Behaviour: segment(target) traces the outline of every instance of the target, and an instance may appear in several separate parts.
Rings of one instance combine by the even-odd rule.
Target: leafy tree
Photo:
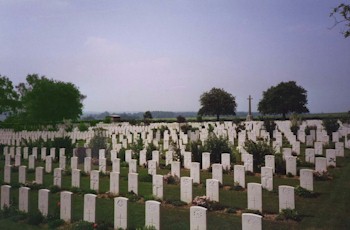
[[[235,115],[235,113],[237,105],[234,96],[220,88],[212,88],[209,92],[205,92],[201,95],[200,100],[201,107],[198,113],[200,115],[216,115],[217,120],[219,120],[221,114],[222,115]]]
[[[35,74],[33,75],[28,75],[26,79],[27,83],[18,85],[17,89],[20,92],[23,105],[24,113],[29,120],[42,122],[55,121],[61,121],[64,119],[77,119],[82,113],[82,108],[83,106],[82,101],[85,97],[74,84],[49,79],[44,76],[40,77]]]
[[[327,118],[322,121],[322,124],[327,132],[327,133],[330,139],[332,137],[332,133],[335,132],[337,132],[340,126],[337,119],[333,118]]]
[[[273,155],[275,154],[275,150],[266,142],[261,141],[257,142],[254,142],[250,140],[249,140],[245,142],[245,147],[244,147],[247,152],[253,155],[253,170],[256,174],[257,173],[261,171],[261,167],[264,166],[265,159],[265,155]]]
[[[263,92],[263,99],[259,102],[258,107],[259,112],[263,114],[282,114],[284,119],[286,118],[286,114],[291,112],[300,113],[308,113],[309,111],[306,106],[307,102],[307,91],[300,86],[296,85],[296,81],[291,81],[287,82],[280,82],[277,86],[273,86]]]
[[[276,122],[275,124],[274,120],[270,119],[264,119],[264,122],[263,120],[265,129],[269,134],[271,140],[273,137],[273,133],[276,127]]]
[[[11,81],[5,76],[1,76],[0,74],[0,114],[7,112],[8,113],[15,113],[18,108],[20,104],[19,101],[19,96],[15,90]]]
[[[334,27],[339,24],[344,23],[345,23],[345,28],[346,28],[342,33],[345,38],[349,37],[350,35],[350,5],[342,3],[343,4],[340,4],[336,7],[334,8],[330,14],[330,17],[333,17],[335,21],[334,26],[332,27]],[[338,20],[336,16],[337,15],[341,17],[341,20]]]
[[[143,116],[143,117],[145,120],[148,119],[153,119],[152,113],[150,111],[146,111]]]
[[[220,136],[221,137],[217,137],[215,134],[211,134],[205,142],[203,148],[202,152],[210,152],[210,159],[212,163],[220,163],[221,161],[221,154],[224,153],[232,153],[228,140]]]
[[[180,115],[176,117],[177,121],[177,123],[186,123],[186,118]]]

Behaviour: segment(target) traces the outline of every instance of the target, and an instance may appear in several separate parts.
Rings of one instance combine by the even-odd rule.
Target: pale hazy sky
[[[329,17],[329,12],[341,1],[329,0],[261,0],[250,1],[198,0],[121,1],[65,0],[0,0],[0,74],[8,77],[16,84],[24,82],[27,74],[36,73],[58,80],[73,82],[87,97],[84,101],[84,111],[108,111],[112,112],[158,110],[165,111],[199,111],[199,96],[213,87],[222,88],[236,97],[238,111],[247,111],[248,107],[247,98],[250,93],[253,98],[253,111],[257,111],[257,104],[264,90],[283,81],[294,80],[308,91],[308,106],[311,112],[340,112],[350,110],[350,38],[345,40],[341,34],[342,26],[329,29],[333,24],[333,19]]]

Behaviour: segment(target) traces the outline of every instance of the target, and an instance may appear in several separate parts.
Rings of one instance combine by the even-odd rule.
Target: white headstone
[[[30,169],[34,169],[35,167],[35,156],[34,155],[30,155],[28,159],[28,168]]]
[[[166,153],[166,157],[165,164],[166,166],[170,164],[171,164],[171,163],[173,160],[173,151],[167,151]]]
[[[248,209],[253,210],[257,210],[261,212],[262,212],[262,188],[261,184],[255,183],[249,183],[247,184],[248,190],[248,195],[247,193],[248,199]]]
[[[326,155],[327,163],[327,167],[330,166],[336,167],[336,153],[335,149],[326,149]]]
[[[16,154],[15,157],[15,166],[17,166],[17,167],[21,165],[21,154]]]
[[[135,159],[131,159],[129,162],[129,173],[137,173],[137,160]]]
[[[340,157],[344,157],[344,143],[342,142],[339,142],[335,143],[336,152],[336,156]]]
[[[84,211],[83,220],[91,223],[95,223],[96,211],[96,195],[94,194],[85,194],[84,197]]]
[[[99,171],[103,172],[101,173],[106,173],[106,158],[99,158]]]
[[[98,193],[99,189],[99,171],[97,170],[92,170],[90,173],[90,189],[93,190],[97,191]]]
[[[73,193],[68,191],[64,191],[60,193],[60,219],[64,220],[66,222],[70,222],[71,220],[71,213],[72,195]]]
[[[78,157],[74,157],[76,156],[72,157],[71,158],[71,169],[73,170],[74,169],[78,169]],[[101,159],[98,160],[101,161]]]
[[[295,209],[295,201],[294,188],[295,187],[282,185],[278,187],[279,189],[279,209],[280,213],[283,209]]]
[[[114,229],[127,229],[127,213],[128,213],[127,209],[128,203],[128,199],[123,197],[118,197],[114,198]]]
[[[152,227],[153,227],[157,230],[161,229],[160,228],[160,202],[151,200],[145,202],[145,226]]]
[[[4,182],[9,184],[10,182],[11,184],[11,167],[13,166],[9,165],[5,165],[4,168]]]
[[[261,180],[262,188],[267,189],[265,190],[272,191],[273,189],[273,169],[270,167],[261,167]]]
[[[91,169],[91,157],[85,157],[84,160],[84,172],[86,173],[90,173]]]
[[[21,184],[25,184],[26,182],[26,172],[27,166],[19,166],[19,183]]]
[[[105,149],[99,149],[99,159],[104,158],[105,158]]]
[[[305,161],[313,164],[315,163],[315,149],[311,148],[306,148],[305,151]]]
[[[18,200],[19,207],[19,211],[25,212],[28,213],[29,201],[29,192],[30,188],[26,187],[20,187],[19,190],[19,202]]]
[[[222,185],[223,181],[223,173],[222,171],[223,169],[221,164],[212,164],[212,179],[215,179],[218,180]]]
[[[60,168],[56,168],[54,169],[53,180],[53,185],[56,186],[61,187],[62,179],[62,169]]]
[[[268,167],[272,168],[273,170],[273,174],[275,171],[275,156],[273,155],[265,155],[265,166]]]
[[[145,150],[141,150],[139,156],[139,165],[142,166],[146,164],[147,164],[146,155],[147,151]]]
[[[191,203],[193,198],[192,197],[192,178],[188,177],[181,177],[180,186],[180,200],[187,203]]]
[[[9,207],[10,205],[10,192],[11,186],[9,185],[2,185],[1,188],[1,196],[0,207],[2,211],[4,208],[5,207]]]
[[[204,170],[208,170],[210,167],[210,153],[208,152],[203,152],[202,155],[202,169]]]
[[[119,193],[119,179],[120,175],[119,172],[111,172],[110,175],[110,193],[115,194],[113,195],[118,195]]]
[[[192,152],[189,152],[185,151],[184,154],[184,167],[185,169],[189,169],[191,168],[192,158]]]
[[[301,187],[310,191],[313,191],[313,170],[309,169],[301,169],[300,172],[300,187]]]
[[[133,193],[138,194],[138,173],[129,173],[128,176],[128,192],[135,192]]]
[[[153,185],[152,192],[153,196],[159,199],[163,199],[163,175],[153,175],[152,182],[153,180]]]
[[[118,158],[114,159],[113,158],[112,165],[112,172],[116,172],[120,173],[120,159]]]
[[[45,172],[47,173],[51,173],[52,171],[52,157],[50,156],[46,156],[45,167]]]
[[[43,184],[43,178],[44,168],[42,167],[36,167],[35,172],[35,183],[38,184]]]
[[[315,160],[315,171],[319,173],[327,172],[327,159],[323,157],[316,157]]]
[[[192,162],[191,165],[190,176],[193,180],[193,184],[194,183],[200,184],[200,163],[196,162]]]
[[[262,230],[262,216],[256,214],[248,213],[243,213],[242,216],[242,230]]]
[[[190,230],[206,230],[207,228],[207,209],[203,207],[199,206],[191,206],[190,209]]]
[[[287,156],[286,159],[286,174],[290,173],[291,174],[294,176],[298,175],[297,174],[297,168],[296,161],[296,157],[292,156]]]
[[[41,150],[41,160],[45,160],[46,158],[46,147],[42,147]]]
[[[41,213],[43,216],[47,216],[48,214],[49,200],[49,196],[50,190],[46,189],[40,189],[38,192],[38,208]]]
[[[159,164],[159,151],[158,150],[154,150],[153,152],[152,150],[152,160],[155,160],[157,163],[157,167]]]
[[[221,156],[221,163],[224,170],[230,170],[231,166],[230,161],[230,154],[228,153],[222,153]]]
[[[219,202],[219,181],[215,179],[206,179],[206,195],[211,201],[215,201]]]
[[[154,175],[157,173],[156,170],[157,172],[156,168],[157,170],[157,165],[156,161],[152,160],[148,160],[148,174],[150,175]]]
[[[66,156],[60,156],[59,159],[59,168],[63,169],[61,170],[66,170]]]
[[[178,161],[172,161],[171,166],[171,175],[175,177],[176,175],[179,179],[180,177],[180,162]]]
[[[245,170],[243,165],[234,165],[234,182],[241,186],[241,187],[245,188]]]
[[[72,173],[71,177],[72,175],[71,186],[73,187],[80,188],[80,170],[78,169],[72,169]]]

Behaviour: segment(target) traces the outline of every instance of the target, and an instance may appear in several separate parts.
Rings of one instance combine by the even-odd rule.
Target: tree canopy
[[[82,101],[85,97],[74,84],[55,80],[49,79],[44,76],[40,77],[36,74],[26,76],[26,83],[20,83],[17,87],[16,85],[17,92],[13,90],[13,97],[17,100],[16,104],[19,108],[18,112],[12,119],[19,121],[50,122],[62,121],[64,119],[70,119],[74,120],[80,117],[82,113],[82,108],[83,106]],[[11,84],[7,83],[7,85],[11,85],[12,89],[12,82],[7,79]]]
[[[143,117],[145,120],[148,119],[152,119],[153,117],[151,112],[150,111],[146,111],[143,115]]]
[[[258,107],[259,112],[263,114],[282,114],[285,119],[287,114],[292,112],[299,113],[308,113],[309,111],[307,107],[306,108],[307,102],[307,91],[300,86],[296,85],[296,81],[291,81],[287,82],[280,82],[277,86],[273,86],[263,92],[263,99],[259,102]]]
[[[19,99],[19,95],[18,94],[13,86],[12,82],[5,76],[0,76],[0,114],[7,113],[11,114],[12,113],[16,112],[20,105]]]
[[[215,115],[218,121],[220,117],[220,115],[235,115],[236,108],[237,106],[234,96],[220,88],[213,88],[209,91],[203,93],[200,97],[200,101],[201,107],[198,113],[200,115]]]
[[[334,8],[330,14],[330,16],[334,18],[335,22],[333,27],[339,24],[344,23],[345,23],[345,28],[343,32],[342,33],[345,38],[349,37],[350,35],[350,5],[342,3],[343,4],[340,4],[336,7]],[[340,17],[341,19],[339,20],[338,18]]]

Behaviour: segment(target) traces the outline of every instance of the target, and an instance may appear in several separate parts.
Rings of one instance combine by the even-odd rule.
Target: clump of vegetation
[[[329,173],[327,172],[320,172],[322,173],[318,172],[314,172],[314,176],[315,180],[319,181],[323,181],[330,180],[332,179]]]
[[[301,221],[301,219],[302,219],[300,214],[294,209],[283,209],[276,218],[276,220],[288,220]]]
[[[337,132],[340,126],[337,119],[333,118],[327,118],[322,121],[322,124],[325,129],[327,133],[330,138],[332,137],[332,133],[335,132]]]
[[[206,196],[198,196],[194,198],[192,202],[193,205],[201,206],[207,208],[208,211],[212,211],[223,210],[228,207],[224,205],[223,205],[218,202],[214,201],[212,201]]]
[[[273,133],[276,127],[276,123],[271,119],[264,119],[264,126],[266,131],[268,132],[271,139],[273,138]]]
[[[261,171],[261,167],[264,166],[265,159],[265,155],[275,155],[275,151],[272,146],[271,146],[266,142],[262,141],[254,142],[250,140],[249,140],[245,142],[245,146],[244,149],[249,153],[253,155],[253,170],[256,174],[257,173]]]
[[[171,175],[171,173],[166,174],[168,175],[164,175],[163,179],[166,184],[179,184],[180,182],[180,178],[176,176]]]
[[[230,190],[239,191],[243,191],[244,189],[238,182],[234,182],[234,184],[230,189]]]
[[[228,140],[220,136],[221,137],[218,137],[214,134],[210,134],[208,138],[205,142],[204,145],[203,152],[210,152],[210,159],[212,163],[220,163],[221,161],[221,154],[224,153],[232,153]]]
[[[300,186],[297,186],[295,189],[296,194],[301,197],[308,198],[314,198],[318,196],[318,193],[316,193],[312,191],[310,191]]]
[[[94,131],[94,136],[90,141],[89,146],[91,149],[91,153],[93,158],[98,158],[99,156],[99,150],[102,149],[108,149],[108,140],[105,136],[104,134],[105,130],[101,128],[96,128]]]
[[[276,173],[281,175],[285,175],[286,171],[286,165],[283,159],[283,157],[281,153],[277,153],[279,154],[275,154],[275,171]]]

